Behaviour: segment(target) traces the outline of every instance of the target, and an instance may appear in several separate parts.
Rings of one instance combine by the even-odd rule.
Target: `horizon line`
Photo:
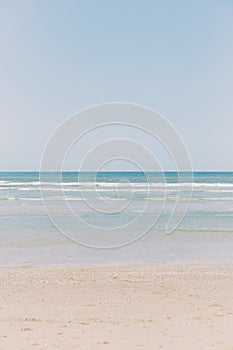
[[[114,172],[115,173],[119,172],[138,173],[143,173],[143,172],[147,173],[151,172],[156,173],[170,172],[177,173],[187,172],[186,173],[204,172],[208,173],[209,172],[217,172],[222,173],[220,172],[229,173],[233,173],[233,170],[195,170],[191,171],[183,170],[177,171],[179,170],[165,170],[161,171],[155,170],[147,170],[143,171],[133,170],[108,170],[104,171],[102,170],[98,171],[92,170],[79,171],[75,170],[67,170],[59,171],[53,170],[49,171],[31,170],[0,170],[0,173],[25,173],[23,172],[32,173],[55,173],[59,172],[64,173],[71,173],[75,172],[80,173],[91,173],[95,172],[102,173]]]

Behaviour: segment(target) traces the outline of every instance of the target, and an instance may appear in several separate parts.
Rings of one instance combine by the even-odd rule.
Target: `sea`
[[[153,172],[64,172],[60,173],[18,172],[0,172],[0,266],[34,266],[74,264],[84,265],[133,264],[231,264],[233,260],[233,172],[201,172],[187,173],[167,172],[163,173]]]

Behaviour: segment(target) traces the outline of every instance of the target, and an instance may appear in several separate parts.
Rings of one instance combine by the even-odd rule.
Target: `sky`
[[[158,111],[172,123],[182,137],[189,151],[194,170],[233,170],[233,4],[231,0],[149,1],[105,1],[39,0],[6,1],[0,0],[0,116],[1,120],[0,137],[0,171],[27,170],[39,170],[43,150],[50,136],[61,123],[78,111],[96,104],[121,101],[143,105]],[[72,169],[76,155],[70,165]]]

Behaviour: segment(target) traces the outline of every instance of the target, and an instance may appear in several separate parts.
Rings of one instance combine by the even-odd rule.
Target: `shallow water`
[[[43,173],[39,178],[39,173],[33,172],[9,173],[0,173],[0,244],[1,250],[0,265],[5,266],[29,264],[33,265],[75,263],[85,264],[106,263],[152,263],[183,262],[232,263],[233,257],[233,173],[205,172],[191,173],[145,173],[126,172],[82,173],[69,172],[61,174]],[[182,221],[170,235],[165,230],[170,219],[174,227],[184,215],[187,203],[189,203],[189,209]],[[105,248],[127,245],[117,249],[92,249],[81,245]],[[76,244],[60,233],[54,224],[67,236],[81,244]],[[193,187],[191,202],[188,198]],[[45,208],[50,213],[48,218]],[[175,206],[178,197],[179,205]]]

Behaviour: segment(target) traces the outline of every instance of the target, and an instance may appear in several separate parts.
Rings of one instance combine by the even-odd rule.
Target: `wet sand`
[[[205,349],[233,349],[233,268],[216,266],[208,267],[183,267],[179,266],[135,267],[122,265],[107,267],[79,267],[75,266],[53,267],[36,267],[0,268],[0,350],[25,350],[29,349],[42,350],[54,350],[85,349],[89,350],[108,349],[124,350],[147,349],[183,349],[188,350]]]

